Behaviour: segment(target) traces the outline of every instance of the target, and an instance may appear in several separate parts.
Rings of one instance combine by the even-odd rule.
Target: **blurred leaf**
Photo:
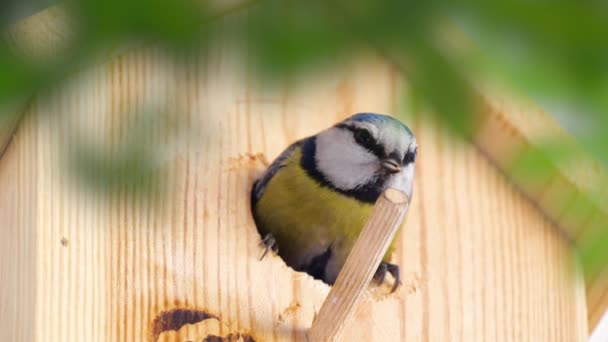
[[[405,73],[414,91],[430,105],[434,113],[446,122],[453,129],[461,135],[468,136],[475,131],[476,126],[479,122],[478,118],[479,110],[476,93],[470,85],[437,50],[421,41],[413,41],[405,49]]]
[[[254,59],[265,73],[277,77],[290,76],[314,66],[340,64],[364,51],[373,51],[384,55],[400,68],[411,86],[416,101],[421,100],[427,108],[461,134],[469,134],[477,123],[478,98],[469,82],[473,75],[498,79],[523,93],[560,108],[567,107],[586,124],[586,130],[579,137],[585,148],[601,160],[608,161],[608,69],[605,64],[608,59],[608,5],[605,1],[543,0],[484,1],[480,0],[434,1],[360,0],[296,1],[258,0],[245,18],[232,28],[238,39],[250,46]],[[71,0],[69,4],[80,25],[79,36],[67,53],[58,60],[37,64],[12,53],[8,46],[0,45],[0,105],[26,98],[39,89],[56,84],[79,67],[88,63],[105,48],[134,40],[158,42],[177,52],[187,51],[208,37],[209,3],[190,0],[163,1],[159,0]],[[128,142],[110,156],[85,143],[79,144],[74,163],[85,177],[110,188],[128,183],[139,184],[153,173],[156,150],[136,139]],[[511,171],[514,177],[530,183],[551,179],[557,163],[572,157],[576,152],[555,142],[535,151],[522,154],[514,163]],[[595,237],[581,247],[585,263],[593,266],[607,264],[608,256],[602,247],[608,243],[608,232],[600,226]],[[441,35],[447,31],[465,31],[466,40],[456,34]],[[17,3],[13,2],[0,9],[14,8]]]
[[[259,62],[264,71],[276,76],[285,76],[322,62],[332,61],[337,62],[340,57],[347,57],[350,49],[354,47],[353,37],[336,26],[331,9],[325,2],[321,1],[302,2],[298,1],[277,1],[269,0],[258,3],[252,10],[252,14],[243,24],[241,31],[243,42],[247,43],[255,54],[255,61]]]
[[[59,0],[22,0],[18,1],[0,1],[0,30],[3,29],[21,19],[34,14],[43,9],[59,2]]]
[[[43,80],[45,72],[41,72],[33,67],[25,64],[19,60],[13,55],[9,53],[9,48],[3,44],[0,47],[0,103],[5,103],[10,101],[26,92],[33,90],[35,84]]]
[[[608,115],[608,68],[604,67],[608,56],[608,45],[605,40],[608,34],[608,3],[596,1],[529,1],[517,0],[508,2],[492,1],[464,1],[458,6],[453,6],[452,16],[473,42],[468,52],[459,56],[460,63],[468,73],[482,74],[503,82],[527,96],[535,97],[539,102],[550,104],[552,109],[561,107],[577,108],[569,114],[593,122],[594,128],[606,127]],[[586,147],[601,160],[608,161],[608,140],[603,129],[591,129],[579,136]]]
[[[123,189],[127,186],[136,191],[148,191],[148,184],[159,185],[165,181],[156,177],[163,164],[164,156],[167,151],[168,147],[178,142],[178,138],[188,135],[185,123],[179,120],[180,116],[156,111],[149,111],[141,115],[131,114],[132,121],[127,127],[123,127],[124,136],[118,138],[117,145],[109,142],[94,144],[78,133],[72,137],[70,162],[75,178],[81,181],[87,186],[98,191],[111,193]],[[150,139],[151,134],[160,134],[166,137],[166,141],[161,144],[158,140]]]
[[[94,186],[97,190],[110,191],[108,192],[119,190],[127,186],[135,187],[135,189],[140,189],[149,182],[151,177],[157,168],[154,152],[139,144],[130,145],[123,150],[116,152],[103,154],[97,149],[91,146],[87,146],[83,144],[79,144],[76,148],[74,155],[73,165],[76,172],[80,179],[90,186]]]
[[[85,39],[90,39],[102,41],[125,40],[133,39],[158,40],[175,48],[182,48],[198,42],[205,31],[205,27],[207,23],[206,10],[203,2],[188,0],[176,0],[168,2],[159,0],[132,0],[128,1],[116,0],[77,0],[70,3],[80,21],[81,29]]]
[[[604,271],[607,265],[608,257],[608,236],[608,223],[596,223],[594,227],[589,228],[590,232],[583,240],[579,242],[579,247],[581,262],[587,278],[592,279]]]

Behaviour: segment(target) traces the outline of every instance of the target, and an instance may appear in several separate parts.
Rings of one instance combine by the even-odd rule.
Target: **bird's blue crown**
[[[394,124],[406,130],[409,135],[413,135],[410,129],[404,124],[398,120],[393,117],[387,115],[371,113],[357,113],[347,119],[351,121],[366,122],[381,122]]]

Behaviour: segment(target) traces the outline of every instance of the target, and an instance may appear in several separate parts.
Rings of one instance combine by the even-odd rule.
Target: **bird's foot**
[[[269,233],[264,236],[261,245],[265,247],[264,253],[262,255],[260,259],[261,261],[271,249],[274,253],[278,253],[279,246],[278,245],[275,238],[274,237],[271,233]]]
[[[387,272],[391,274],[394,279],[394,283],[392,288],[391,293],[395,292],[401,283],[400,278],[400,269],[398,265],[387,263],[385,262],[381,262],[372,280],[378,284],[380,284],[384,281]]]

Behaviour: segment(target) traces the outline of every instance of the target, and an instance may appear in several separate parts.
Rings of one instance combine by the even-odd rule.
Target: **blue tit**
[[[274,249],[290,267],[298,271],[305,271],[315,278],[330,284],[334,283],[359,234],[370,215],[375,202],[385,189],[392,187],[404,191],[411,199],[417,148],[416,140],[408,126],[389,116],[370,113],[359,113],[313,136],[297,141],[287,148],[271,165],[253,186],[251,198],[253,216],[266,248],[262,258],[270,248]],[[395,279],[392,291],[400,284],[399,266],[388,263],[394,246],[394,240],[373,278],[378,282],[383,282],[387,272]]]

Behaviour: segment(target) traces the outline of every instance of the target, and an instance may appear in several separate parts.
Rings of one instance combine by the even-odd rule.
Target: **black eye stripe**
[[[341,123],[335,126],[335,127],[348,130],[352,132],[355,142],[369,151],[375,155],[379,158],[384,158],[385,152],[383,146],[379,144],[368,129],[355,127]]]
[[[409,164],[415,162],[417,154],[417,148],[413,150],[415,151],[407,151],[403,159],[403,164],[404,166]]]
[[[383,158],[384,154],[384,149],[367,129],[357,128],[352,128],[351,130],[353,133],[354,138],[357,143],[358,144],[371,152],[380,158]]]

